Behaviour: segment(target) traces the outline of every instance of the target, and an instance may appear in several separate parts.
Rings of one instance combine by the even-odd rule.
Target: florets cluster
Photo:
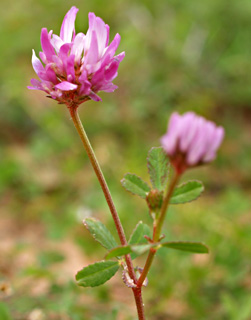
[[[102,100],[97,94],[99,91],[112,92],[118,87],[111,82],[117,75],[118,66],[125,56],[124,51],[115,57],[115,53],[120,42],[120,35],[116,34],[112,42],[109,45],[109,26],[103,22],[102,18],[96,17],[94,13],[89,13],[89,28],[86,34],[81,33],[75,34],[75,20],[78,10],[76,7],[72,7],[65,16],[61,27],[60,36],[53,34],[51,30],[49,33],[45,27],[41,32],[41,42],[42,50],[39,54],[41,61],[37,57],[33,49],[32,61],[33,67],[40,80],[32,79],[30,89],[41,90],[46,92],[48,96],[56,100],[69,106],[74,105],[78,105],[89,99],[97,101]]]
[[[222,142],[224,135],[224,128],[215,126],[215,123],[208,121],[204,118],[192,112],[188,112],[183,115],[180,115],[176,112],[171,115],[168,126],[167,132],[161,139],[161,143],[163,147],[177,171],[181,173],[187,168],[212,161],[216,156],[216,152]]]

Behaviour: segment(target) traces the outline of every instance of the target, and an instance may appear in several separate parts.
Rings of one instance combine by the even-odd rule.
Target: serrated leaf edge
[[[177,205],[182,204],[189,203],[198,199],[199,197],[200,199],[200,197],[205,190],[205,188],[202,182],[198,180],[194,179],[193,180],[189,180],[185,182],[184,182],[176,187],[174,190],[175,192],[175,189],[182,187],[184,185],[185,185],[190,182],[199,182],[201,184],[202,188],[202,190],[200,194],[195,198],[191,200],[183,202],[177,203],[171,203],[172,196],[171,195],[170,204],[173,205]]]
[[[115,241],[116,245],[118,245],[115,239],[111,233],[101,221],[93,217],[88,217],[84,219],[83,222],[84,225],[89,232],[96,242],[97,242],[103,247],[107,250],[112,250],[107,248],[96,238],[96,236],[95,235],[90,232],[92,231],[90,231],[88,226],[86,222],[87,219],[89,219],[96,222],[97,220],[97,222],[101,222],[105,227],[110,234],[110,235],[113,239]]]
[[[120,256],[115,256],[109,257],[109,254],[113,252],[114,250],[115,252],[115,249],[125,248],[129,247],[127,248],[131,250],[127,253],[124,253],[122,256],[126,255],[131,253],[132,251],[130,247],[132,246],[130,245],[118,245],[118,246],[108,251],[108,252],[105,256],[105,258],[104,256],[105,261],[109,261],[105,259],[115,258],[115,257],[119,259],[120,259]]]
[[[96,262],[88,265],[84,267],[80,270],[79,270],[75,276],[75,280],[77,281],[77,284],[81,286],[81,284],[80,280],[77,279],[77,275],[84,269],[88,268],[90,266],[94,265],[98,263],[105,263],[110,261],[111,262],[115,263],[117,261],[111,260],[103,260]],[[114,274],[104,282],[99,285],[101,285],[108,281],[115,275],[119,268],[119,262],[117,262],[118,264],[118,268]],[[88,287],[96,287],[94,286],[88,285],[90,286],[85,286]],[[93,273],[92,274],[92,275],[96,273],[98,273],[98,271]],[[110,268],[105,268],[107,269],[103,269],[102,271],[108,269]]]
[[[179,240],[181,241],[169,241],[164,243],[160,243],[160,247],[166,248],[162,245],[164,244],[173,243],[182,244],[186,243],[191,244],[199,244],[206,248],[207,250],[207,252],[201,252],[201,254],[204,253],[209,253],[209,247],[205,244],[203,242],[189,241],[185,241]],[[178,250],[182,251],[186,251],[187,250],[183,250],[174,248],[170,248],[170,249]],[[199,252],[193,252],[194,254],[198,253],[199,255]],[[167,248],[168,248],[170,247],[166,247]],[[187,251],[189,252],[188,249]],[[190,252],[192,252],[191,250]]]
[[[142,178],[137,175],[133,173],[127,172],[129,173],[124,174],[124,176],[120,181],[123,188],[128,192],[134,195],[136,195],[142,198],[143,199],[145,199],[148,193],[148,192],[145,193],[145,197],[143,197],[139,195],[138,194],[128,190],[124,187],[123,182],[125,180],[125,176],[128,174],[133,175],[137,177],[149,187],[149,192],[150,192],[152,188],[150,187],[148,183],[143,180]]]
[[[145,244],[137,244],[131,245],[132,251],[133,252],[137,254],[137,255],[141,255],[143,254],[152,248],[156,248],[158,250],[160,246],[160,244],[158,243],[147,243]],[[139,252],[137,249],[137,248],[141,248],[139,247],[145,247],[145,250]]]
[[[130,244],[131,239],[133,235],[137,229],[140,224],[143,224],[143,222],[141,219],[136,225],[132,232],[128,241],[128,244]]]
[[[154,149],[162,149],[164,151],[163,147],[159,146],[160,147],[153,147],[148,151],[147,160],[147,166],[148,172],[153,189],[154,187],[154,183],[151,177],[149,165],[150,152]],[[167,175],[169,175],[170,171],[170,164],[168,161]],[[164,188],[160,190],[158,191],[163,191],[164,189]]]
[[[157,249],[162,246],[159,244],[161,243],[143,243],[141,244],[133,244],[125,246],[119,246],[110,250],[105,256],[105,258],[109,259],[117,257],[118,256],[114,256],[110,257],[109,254],[113,251],[118,248],[128,248],[129,250],[128,252],[123,254],[122,256],[133,253],[136,253],[137,255],[141,255],[148,251],[151,248],[156,247]],[[136,249],[141,247],[145,247],[147,249],[140,252]],[[110,260],[106,260],[104,261],[108,261]],[[111,261],[113,261],[112,259]],[[118,258],[119,260],[119,257]]]

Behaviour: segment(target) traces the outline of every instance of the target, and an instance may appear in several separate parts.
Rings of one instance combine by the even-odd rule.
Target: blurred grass
[[[103,103],[88,102],[80,108],[80,114],[108,181],[116,204],[128,236],[139,219],[150,224],[150,218],[144,203],[122,190],[119,181],[125,172],[133,172],[147,179],[145,158],[150,147],[159,145],[159,137],[164,133],[169,114],[174,110],[181,112],[193,110],[223,125],[226,130],[226,137],[217,159],[212,165],[189,172],[185,178],[197,178],[205,182],[206,192],[197,202],[184,206],[172,207],[166,223],[167,239],[201,240],[209,245],[211,253],[207,256],[190,255],[171,251],[159,253],[149,277],[150,285],[144,292],[149,319],[250,320],[251,267],[250,262],[251,232],[250,204],[251,186],[251,147],[250,143],[251,95],[251,1],[217,0],[194,1],[166,0],[151,1],[113,0],[106,2],[95,0],[90,2],[49,0],[40,1],[28,0],[12,1],[2,0],[0,4],[0,38],[2,43],[0,53],[0,112],[0,201],[1,205],[0,238],[0,282],[2,303],[0,307],[0,314],[11,314],[13,319],[30,319],[37,308],[46,319],[121,319],[123,312],[126,320],[132,320],[134,312],[130,293],[124,294],[119,275],[110,283],[96,289],[79,289],[74,283],[74,273],[83,266],[104,257],[104,253],[83,228],[81,221],[85,215],[93,215],[106,223],[114,233],[114,228],[103,196],[65,108],[48,99],[40,92],[28,91],[26,87],[35,75],[31,65],[31,49],[40,50],[40,30],[44,26],[58,34],[63,17],[70,6],[75,5],[80,9],[76,23],[76,30],[85,32],[88,24],[87,13],[92,10],[110,25],[112,36],[118,31],[122,37],[119,51],[126,50],[126,57],[119,69],[119,75],[115,82],[120,88],[113,94],[102,94]]]

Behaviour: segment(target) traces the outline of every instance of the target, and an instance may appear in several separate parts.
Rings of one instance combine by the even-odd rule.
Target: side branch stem
[[[153,242],[158,242],[159,240],[162,228],[166,214],[170,199],[176,185],[179,179],[180,175],[176,171],[175,175],[170,184],[162,205],[159,217],[156,223],[156,227],[154,229],[153,238]],[[141,288],[148,273],[152,264],[156,251],[156,249],[152,248],[151,248],[148,255],[146,262],[140,277],[137,283],[137,287]]]
[[[163,202],[158,220],[157,221],[156,227],[154,231],[153,237],[153,241],[155,242],[159,241],[159,239],[166,214],[169,203],[170,200],[175,187],[180,177],[180,174],[176,171],[175,170],[175,174],[168,188],[168,190]]]

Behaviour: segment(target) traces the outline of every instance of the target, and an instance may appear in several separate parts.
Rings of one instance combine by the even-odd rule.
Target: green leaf
[[[147,243],[147,241],[144,237],[144,235],[147,235],[149,237],[151,237],[151,232],[150,227],[146,224],[145,224],[141,221],[139,221],[139,222],[136,226],[131,235],[128,243],[131,244]]]
[[[191,252],[196,253],[208,253],[209,251],[208,247],[202,243],[198,242],[180,241],[172,241],[174,242],[169,242],[161,243],[161,246],[164,247],[178,250]]]
[[[97,241],[103,246],[107,249],[110,250],[113,248],[118,246],[117,242],[116,241],[110,232],[103,223],[93,218],[87,218],[84,220],[84,224],[91,234],[96,241]]]
[[[189,181],[179,186],[175,189],[173,194],[170,200],[170,204],[179,204],[183,203],[190,202],[197,199],[201,194],[204,190],[204,186],[203,185],[200,181],[192,180],[193,181]]]
[[[146,196],[151,189],[148,184],[141,179],[141,178],[134,174],[127,173],[121,181],[122,186],[128,191],[143,198],[144,200],[146,197]]]
[[[146,236],[151,237],[151,231],[148,225],[144,224],[141,220],[136,226],[131,235],[128,243],[130,244],[128,245],[141,244],[148,243],[146,239],[145,240],[144,235],[148,235]],[[138,256],[137,255],[136,253],[132,253],[131,256],[132,259],[134,259]]]
[[[119,267],[118,261],[112,261],[108,260],[110,261],[101,261],[90,265],[84,268],[77,273],[76,278],[77,282],[79,286],[87,287],[91,287],[98,286],[104,283],[110,279],[118,271]]]
[[[166,186],[168,178],[169,172],[168,158],[162,147],[153,147],[155,148],[151,148],[148,154],[147,162],[148,170],[150,175],[150,179],[154,188],[158,189],[160,191],[164,190]]]
[[[116,257],[122,256],[132,252],[131,246],[129,245],[125,246],[119,246],[109,251],[105,257],[106,260],[111,258]]]
[[[155,244],[147,243],[145,244],[130,245],[124,246],[119,246],[115,248],[108,252],[108,253],[105,257],[105,259],[109,259],[115,257],[117,257],[131,253],[134,253],[136,258],[139,255],[141,255],[147,251],[152,247],[157,246],[159,246],[159,242],[158,244],[154,243]]]
[[[138,255],[141,255],[148,251],[149,249],[159,244],[149,243],[148,244],[144,244],[132,245],[131,248],[134,253]]]
[[[6,305],[5,303],[1,302],[0,303],[0,319],[3,320],[12,320],[12,318],[10,314],[9,310]]]

